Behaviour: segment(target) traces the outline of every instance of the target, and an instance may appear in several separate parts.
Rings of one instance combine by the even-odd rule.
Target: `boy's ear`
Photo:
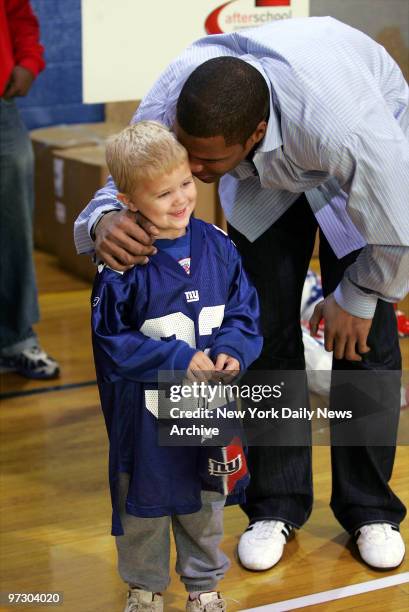
[[[138,208],[136,206],[126,194],[122,193],[117,193],[116,197],[119,200],[130,210],[134,212],[137,212]]]
[[[125,206],[128,206],[129,202],[129,199],[127,195],[123,193],[118,192],[116,195],[117,199],[121,201]]]

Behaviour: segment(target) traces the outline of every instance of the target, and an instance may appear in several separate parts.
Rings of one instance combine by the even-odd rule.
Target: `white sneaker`
[[[221,597],[220,593],[213,591],[214,592],[202,593],[200,594],[197,599],[192,600],[189,598],[186,605],[186,612],[223,612],[227,610],[226,604],[225,600]]]
[[[289,536],[293,530],[292,526],[277,520],[262,520],[256,522],[249,526],[247,530],[241,536],[238,547],[238,554],[241,564],[247,569],[260,571],[269,569],[275,565],[282,557],[285,545]]]
[[[356,542],[360,555],[364,562],[375,568],[386,569],[391,569],[400,565],[403,560],[405,553],[405,544],[397,528],[390,524],[386,523],[373,523],[361,526],[355,533]]]
[[[141,611],[148,612],[163,612],[163,597],[162,595],[136,588],[131,588],[128,592],[128,597],[126,606],[124,612],[137,612]]]

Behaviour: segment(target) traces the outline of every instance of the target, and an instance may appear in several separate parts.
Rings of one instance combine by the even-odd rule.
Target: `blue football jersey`
[[[190,275],[165,251],[158,251],[145,266],[136,266],[123,274],[105,267],[97,274],[91,299],[93,347],[100,397],[110,443],[109,473],[113,513],[112,534],[123,534],[118,511],[118,479],[120,471],[131,474],[125,511],[136,516],[151,517],[195,512],[201,508],[200,496],[202,488],[211,488],[200,475],[201,447],[158,446],[157,397],[158,371],[186,371],[194,354],[199,350],[206,351],[214,361],[218,353],[226,353],[238,359],[242,372],[261,354],[262,340],[259,325],[259,308],[257,295],[244,270],[237,250],[225,233],[213,226],[196,219],[190,219],[191,245]],[[233,494],[239,494],[247,481],[237,480]]]

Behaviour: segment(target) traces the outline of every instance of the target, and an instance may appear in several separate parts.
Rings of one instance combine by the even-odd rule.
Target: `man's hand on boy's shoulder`
[[[95,250],[98,258],[115,270],[124,271],[135,265],[146,264],[149,260],[149,256],[156,253],[156,248],[152,245],[158,233],[157,228],[147,219],[139,213],[135,213],[125,209],[120,211],[112,211],[103,215],[95,227]]]

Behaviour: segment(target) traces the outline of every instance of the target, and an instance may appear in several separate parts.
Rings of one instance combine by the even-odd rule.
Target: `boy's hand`
[[[98,257],[109,266],[116,270],[124,271],[135,265],[145,264],[149,261],[148,256],[155,254],[157,250],[152,244],[159,232],[153,224],[139,213],[134,213],[126,209],[119,211],[113,211],[104,215],[95,227],[95,250]]]
[[[187,370],[187,377],[191,382],[204,381],[204,382],[210,380],[215,367],[213,363],[207,355],[203,351],[198,351],[193,357],[191,361]]]
[[[215,377],[223,381],[230,381],[237,375],[240,370],[240,365],[239,361],[235,358],[227,354],[221,353],[217,355],[217,356],[214,368],[215,368]]]

